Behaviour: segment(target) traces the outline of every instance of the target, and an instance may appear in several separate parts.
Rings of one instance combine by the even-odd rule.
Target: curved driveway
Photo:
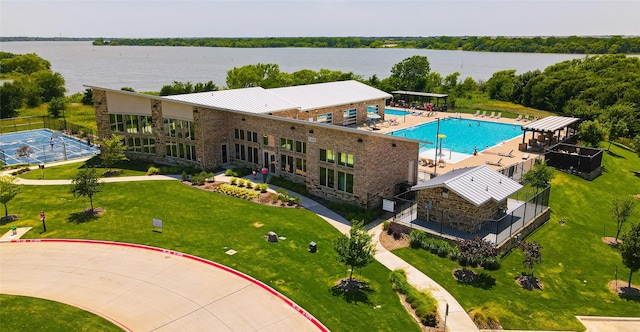
[[[285,297],[255,279],[219,264],[186,254],[145,246],[111,242],[77,240],[19,240],[11,243],[0,243],[0,293],[29,296],[53,300],[82,308],[95,313],[112,321],[126,330],[138,331],[328,331],[319,321]]]

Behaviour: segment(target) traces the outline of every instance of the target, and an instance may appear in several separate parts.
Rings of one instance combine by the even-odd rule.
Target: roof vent
[[[487,185],[486,190],[487,191],[489,191],[489,187]]]

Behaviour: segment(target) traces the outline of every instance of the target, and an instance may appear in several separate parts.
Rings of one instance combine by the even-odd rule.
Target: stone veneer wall
[[[200,166],[205,169],[214,169],[223,166],[222,159],[222,145],[227,143],[227,149],[228,161],[232,160],[234,148],[230,140],[233,131],[232,120],[227,112],[220,111],[204,108],[196,108],[193,114],[196,143],[196,157]]]
[[[290,110],[272,113],[271,115],[307,121],[312,117],[314,122],[317,122],[317,116],[320,114],[333,113],[332,120],[334,125],[342,126],[344,120],[343,111],[349,109],[356,108],[357,112],[356,125],[361,125],[365,123],[367,119],[367,106],[378,105],[380,114],[384,112],[385,102],[384,98],[377,100],[373,100],[354,103],[347,105],[341,105],[316,109],[317,110],[305,110],[307,111]]]
[[[99,138],[110,137],[111,135],[109,118],[107,98],[106,90],[101,90],[93,89],[93,102],[96,119],[97,127],[97,134]]]
[[[483,220],[489,219],[493,218],[501,206],[506,206],[506,201],[498,202],[491,200],[480,206],[476,206],[450,190],[447,198],[443,197],[443,191],[444,187],[438,187],[419,190],[417,202],[417,218],[427,220],[427,211],[426,204],[431,199],[433,208],[429,213],[429,217],[430,221],[442,223],[447,226],[451,227],[471,233],[475,233],[477,225]]]

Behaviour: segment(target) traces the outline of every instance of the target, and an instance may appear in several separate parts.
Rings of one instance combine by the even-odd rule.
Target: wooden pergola
[[[566,142],[578,134],[578,125],[581,119],[572,117],[550,116],[521,126],[523,133],[523,137],[522,142],[519,146],[519,150],[524,151],[531,149],[543,152],[550,146],[562,142]],[[526,139],[528,131],[532,133],[529,140]]]

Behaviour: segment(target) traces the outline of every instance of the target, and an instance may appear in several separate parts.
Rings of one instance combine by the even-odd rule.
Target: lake
[[[366,79],[375,74],[381,79],[390,76],[392,66],[413,55],[427,56],[433,72],[440,73],[442,77],[458,71],[461,79],[471,77],[477,81],[486,81],[497,71],[515,69],[518,75],[536,69],[542,70],[551,65],[566,60],[586,57],[579,54],[496,53],[435,50],[400,49],[346,49],[324,48],[236,48],[121,46],[93,46],[90,41],[59,42],[55,41],[34,41],[30,42],[0,42],[0,50],[17,54],[35,53],[51,62],[53,71],[58,72],[64,77],[68,94],[84,91],[83,84],[118,89],[126,86],[138,91],[159,91],[162,86],[176,81],[193,83],[212,81],[220,87],[226,86],[226,72],[233,68],[256,63],[274,63],[279,65],[281,71],[290,73],[303,69],[319,70],[323,68],[358,74]]]

